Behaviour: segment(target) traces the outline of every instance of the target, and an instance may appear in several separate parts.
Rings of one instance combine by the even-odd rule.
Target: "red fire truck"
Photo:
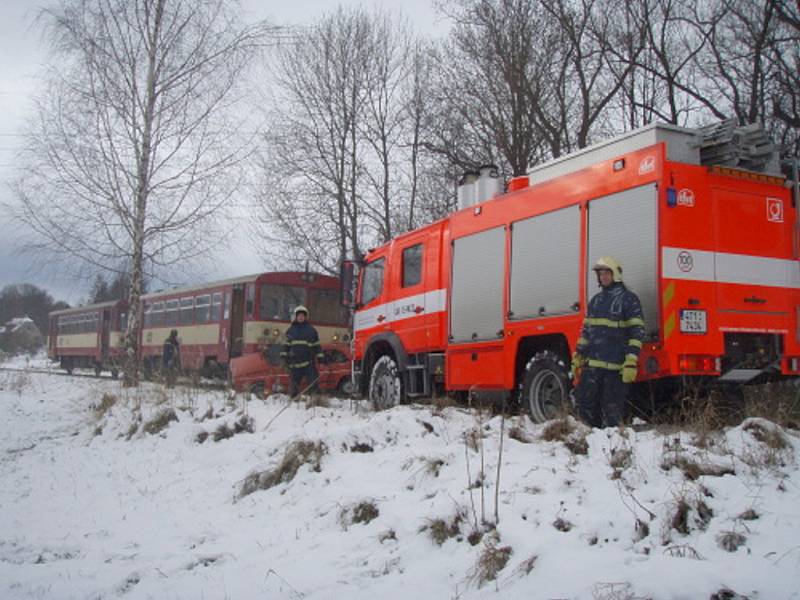
[[[495,168],[465,176],[459,189],[461,210],[438,222],[400,236],[368,254],[361,265],[355,299],[353,368],[355,388],[380,408],[436,391],[516,393],[535,421],[550,419],[568,402],[570,357],[579,335],[587,302],[598,289],[591,263],[602,255],[612,255],[623,264],[625,283],[641,297],[648,336],[641,353],[637,382],[675,382],[689,378],[741,383],[800,373],[800,273],[798,191],[779,172],[774,155],[757,166],[773,173],[706,164],[715,158],[735,162],[720,147],[742,145],[741,139],[715,140],[699,131],[658,124],[648,127],[531,170],[526,178],[513,179],[504,195]],[[759,162],[750,146],[749,168]]]

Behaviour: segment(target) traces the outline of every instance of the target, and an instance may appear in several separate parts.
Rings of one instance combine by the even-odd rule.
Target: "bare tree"
[[[503,171],[515,175],[524,174],[536,155],[541,154],[542,132],[537,123],[536,114],[541,107],[544,82],[555,33],[539,4],[530,0],[457,0],[449,3],[447,10],[454,22],[450,37],[439,53],[440,80],[437,92],[437,128],[432,131],[432,149],[441,153],[462,169],[474,168],[481,162],[499,163]]]
[[[415,224],[414,212],[419,206],[420,180],[427,171],[422,149],[430,71],[429,50],[418,44],[406,21],[399,15],[340,8],[323,17],[292,44],[282,45],[277,54],[274,77],[278,88],[270,105],[271,119],[264,135],[262,154],[263,185],[257,192],[257,221],[254,239],[273,263],[312,264],[323,271],[335,272],[343,259],[361,254],[362,248],[385,241]]]
[[[248,144],[239,134],[240,123],[230,109],[238,98],[242,72],[268,30],[261,24],[246,29],[239,23],[235,4],[228,0],[200,0],[190,3],[173,0],[64,0],[41,15],[52,37],[57,65],[50,70],[45,93],[40,97],[23,159],[25,168],[17,184],[17,215],[39,235],[38,248],[63,257],[73,265],[87,264],[107,269],[120,264],[130,265],[129,315],[125,346],[131,361],[126,368],[126,383],[138,383],[138,347],[142,286],[145,273],[205,253],[222,232],[219,218],[213,218],[237,190],[239,165]]]

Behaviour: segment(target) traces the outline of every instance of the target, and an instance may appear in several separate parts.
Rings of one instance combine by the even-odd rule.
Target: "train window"
[[[216,322],[220,321],[221,316],[222,312],[222,293],[213,293],[212,299],[211,310],[211,321]]]
[[[403,249],[402,256],[402,287],[409,287],[420,283],[422,272],[422,243]]]
[[[153,306],[149,304],[145,304],[144,309],[144,327],[148,327],[152,326],[152,310]]]
[[[246,314],[249,318],[253,316],[255,300],[255,288],[254,284],[246,284]]]
[[[156,327],[163,326],[165,322],[164,302],[158,302],[153,304],[152,313],[152,326]]]
[[[361,295],[361,303],[365,305],[369,303],[381,295],[383,284],[385,259],[381,258],[366,265],[363,272]]]
[[[190,297],[191,298],[184,298],[180,300],[180,307],[179,324],[184,325],[188,325],[192,324],[193,320],[194,304],[194,299]]]
[[[313,288],[308,290],[308,308],[315,322],[322,323],[348,325],[348,320],[347,309],[341,305],[339,291],[335,289],[315,289]]]
[[[179,316],[179,302],[176,298],[176,300],[169,300],[165,302],[164,325],[167,326],[173,326],[178,324]]]
[[[209,322],[211,297],[210,294],[196,297],[195,306],[195,323],[204,323]]]
[[[261,288],[261,294],[259,310],[260,312],[259,316],[261,320],[275,320],[292,321],[292,311],[299,305],[307,305],[308,301],[306,288],[297,286],[292,286],[273,284],[263,284]],[[310,314],[315,320],[319,320],[313,309]]]

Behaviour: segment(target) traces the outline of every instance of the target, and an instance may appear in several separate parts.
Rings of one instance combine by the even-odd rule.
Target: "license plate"
[[[680,310],[680,330],[683,333],[698,334],[703,334],[707,332],[707,313],[703,310]]]

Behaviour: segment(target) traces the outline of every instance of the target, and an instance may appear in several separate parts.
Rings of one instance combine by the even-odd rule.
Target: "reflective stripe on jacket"
[[[281,354],[282,358],[289,368],[302,368],[306,367],[316,359],[321,359],[323,356],[317,332],[315,328],[307,322],[299,323],[295,321],[289,328],[286,333],[285,340]]]
[[[640,301],[637,295],[626,287],[623,283],[619,282],[601,290],[589,303],[580,338],[577,344],[577,351],[586,358],[588,366],[614,370],[619,370],[627,360],[635,365],[645,337],[644,320]]]

